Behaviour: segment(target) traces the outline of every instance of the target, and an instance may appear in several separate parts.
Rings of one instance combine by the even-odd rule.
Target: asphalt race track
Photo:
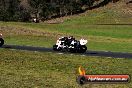
[[[94,51],[88,50],[87,52],[82,54],[78,53],[74,53],[78,55],[91,56],[101,56],[106,57],[121,58],[131,58],[132,60],[132,53],[128,53],[114,52],[110,52],[98,51]],[[51,48],[39,47],[25,46],[11,45],[4,45],[0,48],[13,49],[24,50],[33,51],[46,52],[50,52],[61,53],[59,52],[53,51],[53,49]],[[71,53],[63,52],[64,53],[70,54]]]

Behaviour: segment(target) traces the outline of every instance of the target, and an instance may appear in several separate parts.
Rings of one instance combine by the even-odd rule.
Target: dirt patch
[[[0,29],[0,33],[2,33],[4,37],[11,36],[20,36],[18,35],[23,36],[40,36],[38,37],[42,36],[40,37],[46,37],[53,38],[57,39],[62,36],[68,36],[68,34],[63,35],[65,34],[62,33],[52,32],[49,31],[49,32],[42,30],[43,31],[39,30],[34,30],[20,27],[19,27],[5,26],[1,26]]]

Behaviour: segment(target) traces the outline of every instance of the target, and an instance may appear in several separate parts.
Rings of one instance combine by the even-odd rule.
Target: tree
[[[46,3],[45,0],[28,0],[29,5],[30,3],[32,14],[33,14],[36,16],[34,17],[38,19],[40,14],[42,13],[42,9],[43,9]]]
[[[5,21],[28,21],[32,18],[30,17],[35,17],[37,19],[44,19],[44,20],[67,15],[71,15],[84,12],[87,9],[93,6],[93,2],[94,4],[95,0],[0,0],[0,20]],[[106,5],[109,0],[105,0],[105,2],[99,3],[102,5],[106,3]]]
[[[19,3],[20,3],[19,0],[2,0],[4,1],[1,0],[0,3],[0,17],[1,15],[0,20],[5,21],[9,21],[7,20],[13,21],[18,19],[14,17],[17,11],[18,11]]]

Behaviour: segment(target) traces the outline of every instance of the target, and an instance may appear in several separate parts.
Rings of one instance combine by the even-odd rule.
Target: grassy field
[[[131,8],[124,3],[124,1],[121,1],[114,4],[111,3],[104,7],[99,7],[101,8],[91,10],[84,13],[68,17],[63,17],[58,19],[54,19],[48,22],[51,22],[57,20],[63,20],[63,23],[57,24],[53,24],[41,23],[37,24],[33,23],[10,22],[0,22],[0,32],[3,33],[6,44],[24,45],[35,46],[52,47],[52,46],[60,36],[67,36],[71,35],[77,38],[77,39],[84,38],[88,40],[89,41],[87,45],[88,49],[91,50],[111,51],[118,52],[132,52],[132,45],[131,47],[132,41],[132,25],[96,25],[99,24],[130,24],[132,23]]]
[[[42,23],[38,24],[30,23],[26,23],[4,22],[0,22],[1,29],[0,32],[2,32],[6,41],[6,44],[24,45],[35,46],[52,47],[52,46],[60,36],[67,36],[72,35],[78,39],[83,38],[87,39],[89,41],[87,45],[88,49],[93,50],[111,51],[124,52],[132,52],[132,45],[131,47],[132,41],[132,26],[130,25],[100,25],[82,24],[68,24],[67,22],[62,24],[48,24]]]
[[[32,52],[24,51],[12,50],[0,49],[0,81],[1,79],[0,86],[2,88],[18,88],[16,87],[23,88],[81,88],[79,87],[86,88],[130,88],[132,85],[132,83],[122,84],[89,84],[81,86],[76,83],[76,78],[79,74],[78,72],[78,68],[79,66],[83,66],[85,69],[87,74],[128,74],[132,75],[132,64],[131,66],[132,60],[130,59],[113,58],[93,57],[70,55],[65,54],[63,55],[52,53],[48,53]]]

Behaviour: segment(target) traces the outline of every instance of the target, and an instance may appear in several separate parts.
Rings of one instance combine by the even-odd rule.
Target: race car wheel
[[[4,41],[1,37],[0,40],[0,48],[4,43]]]
[[[80,47],[80,51],[78,52],[82,53],[86,52],[87,48],[84,44],[83,46]]]
[[[57,51],[57,47],[59,47],[57,45],[53,45],[53,50]]]

